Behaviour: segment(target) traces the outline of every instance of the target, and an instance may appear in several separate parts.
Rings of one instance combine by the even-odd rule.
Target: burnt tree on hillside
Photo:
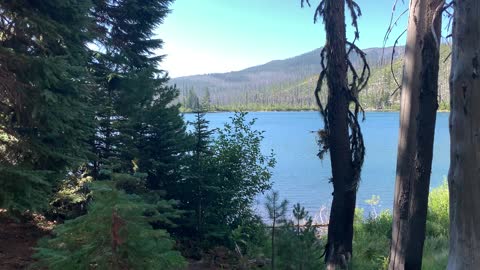
[[[330,154],[332,171],[333,197],[328,232],[328,238],[325,250],[325,261],[327,265],[327,269],[346,268],[352,256],[353,225],[357,191],[360,179],[360,174],[364,159],[365,149],[363,138],[359,123],[358,116],[363,111],[358,100],[358,94],[367,84],[370,74],[370,70],[363,52],[354,44],[359,36],[357,19],[361,14],[359,6],[352,0],[322,0],[315,10],[314,23],[318,17],[322,17],[325,25],[327,43],[321,52],[321,62],[322,68],[315,91],[315,97],[324,121],[324,129],[319,131],[320,159],[328,150]],[[346,37],[345,14],[346,7],[350,12],[352,19],[352,25],[355,29],[355,38],[354,42],[348,42]],[[356,70],[349,57],[350,54],[357,54],[362,62],[362,68],[360,72]],[[323,106],[320,96],[323,83],[327,81],[328,94],[327,103]],[[309,0],[305,1],[310,6]]]

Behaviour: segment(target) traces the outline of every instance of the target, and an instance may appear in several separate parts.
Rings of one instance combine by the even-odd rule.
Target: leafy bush
[[[174,242],[165,230],[153,230],[143,212],[152,206],[145,203],[140,196],[127,194],[114,188],[114,184],[110,182],[95,183],[92,188],[93,200],[88,207],[88,214],[66,222],[62,225],[56,226],[54,238],[41,240],[35,256],[39,261],[39,266],[45,266],[52,270],[59,269],[149,269],[182,269],[186,264],[179,252],[173,250]]]
[[[271,170],[275,164],[274,155],[264,155],[261,150],[261,144],[263,137],[263,132],[254,129],[255,120],[246,120],[247,113],[236,113],[224,127],[215,131],[208,130],[208,122],[202,113],[197,113],[192,136],[195,142],[188,157],[184,169],[185,178],[180,182],[178,196],[182,206],[189,216],[182,229],[181,235],[191,235],[193,240],[202,246],[202,249],[207,250],[217,246],[227,246],[233,250],[232,233],[238,226],[249,227],[246,223],[251,220],[255,220],[252,205],[258,195],[268,190],[271,186]]]
[[[86,206],[91,197],[91,192],[88,187],[88,184],[92,182],[93,178],[88,175],[88,171],[83,166],[74,171],[69,173],[65,179],[60,184],[57,192],[53,196],[46,213],[49,218],[61,221],[62,220],[75,218],[86,213]]]
[[[321,269],[323,266],[323,262],[322,258],[324,247],[324,243],[317,236],[317,228],[312,224],[312,220],[309,216],[299,232],[293,222],[289,222],[286,226],[281,227],[278,232],[276,248],[277,258],[276,269],[294,270],[299,269],[311,270],[316,269]]]
[[[449,196],[448,185],[445,179],[443,184],[439,187],[432,190],[429,195],[429,204],[427,222],[427,236],[437,236],[441,235],[446,236],[448,235],[449,225]]]
[[[352,264],[354,269],[363,269],[367,270],[376,269],[386,269],[388,262],[388,258],[391,239],[392,216],[389,211],[384,211],[376,218],[363,219],[363,209],[356,212],[355,232],[353,245],[354,253]],[[430,192],[429,199],[429,204],[426,228],[426,237],[424,245],[423,264],[422,269],[445,269],[447,264],[448,254],[449,207],[448,188],[446,181],[441,186],[434,189]]]
[[[429,206],[427,220],[427,227],[425,244],[424,249],[423,264],[422,269],[445,269],[448,261],[449,231],[449,196],[447,180],[446,179],[441,186],[432,190],[429,196]]]
[[[363,210],[357,210],[356,212],[355,231],[353,245],[354,254],[352,262],[353,266],[353,269],[384,269],[388,260],[388,255],[390,244],[392,220],[392,214],[388,211],[383,211],[376,218],[370,217],[366,219],[363,218]]]
[[[232,240],[241,253],[242,254],[248,257],[261,257],[259,258],[267,257],[269,253],[265,253],[270,250],[265,250],[264,246],[268,243],[270,243],[269,233],[265,225],[262,220],[259,216],[252,216],[244,220],[236,229],[232,231]]]
[[[288,270],[301,269],[305,270],[314,269],[323,269],[323,263],[322,256],[324,249],[324,243],[318,236],[318,231],[311,217],[304,207],[297,203],[293,209],[293,215],[296,220],[286,220],[285,213],[288,203],[286,200],[280,201],[279,196],[277,192],[272,192],[266,204],[272,223],[269,228],[263,225],[265,229],[261,231],[264,235],[263,239],[263,251],[257,250],[257,254],[250,253],[249,256],[259,258],[267,257],[270,261],[269,269],[275,268],[276,269]],[[274,259],[274,266],[272,266],[272,259]],[[275,235],[272,230],[275,230]]]

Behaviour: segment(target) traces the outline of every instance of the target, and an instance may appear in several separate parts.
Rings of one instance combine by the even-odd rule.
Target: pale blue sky
[[[161,67],[169,72],[171,77],[175,77],[198,74],[233,71],[268,62],[272,60],[289,58],[307,52],[324,45],[325,35],[321,21],[314,25],[313,20],[314,6],[321,0],[311,0],[312,7],[300,9],[300,0],[176,0],[171,7],[172,11],[166,19],[164,24],[157,29],[157,35],[165,41],[164,49],[158,53],[167,55]],[[379,47],[383,46],[383,38],[387,29],[391,14],[394,0],[356,0],[362,8],[363,14],[359,21],[360,33],[360,40],[356,43],[362,48]],[[388,45],[394,44],[395,37],[405,29],[408,15],[405,15],[393,32]],[[400,14],[405,9],[407,4],[399,3],[396,14]],[[353,32],[350,28],[349,35],[352,38]]]

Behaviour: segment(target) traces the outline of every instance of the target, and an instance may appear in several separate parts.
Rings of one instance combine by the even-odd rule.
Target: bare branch
[[[437,21],[438,16],[441,16],[442,13],[445,9],[444,4],[445,6],[445,0],[442,0],[439,4],[434,13],[430,30],[433,36],[435,41],[435,44],[439,50],[440,46],[440,40],[436,33],[435,28],[434,30],[436,19]]]
[[[394,61],[395,49],[398,43],[400,38],[407,32],[407,29],[405,29],[397,38],[395,41],[392,52],[390,65],[391,67],[391,73],[395,82],[397,86],[397,87],[392,93],[390,96],[396,95],[395,94],[396,92],[401,89],[401,86],[396,78],[393,66]]]
[[[305,7],[304,6],[305,1],[310,8],[311,6],[309,0],[301,0],[301,8]]]

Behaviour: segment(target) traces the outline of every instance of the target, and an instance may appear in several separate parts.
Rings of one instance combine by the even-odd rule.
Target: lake
[[[273,189],[279,191],[281,197],[289,200],[290,204],[300,203],[320,222],[327,217],[331,201],[332,185],[328,182],[331,176],[330,163],[328,153],[323,161],[316,156],[318,149],[314,132],[324,126],[318,112],[250,112],[247,118],[257,118],[255,129],[265,131],[262,148],[267,155],[272,148],[276,156],[277,163],[272,175]],[[383,209],[391,209],[393,205],[393,198],[399,125],[399,112],[367,112],[365,121],[361,123],[366,147],[366,154],[357,201],[357,206],[365,209],[365,213],[371,212],[372,208],[366,201],[374,195],[380,196],[380,203],[376,207],[377,211]],[[449,166],[449,144],[448,113],[438,113],[435,136],[434,153],[431,181],[431,188],[441,185],[447,175]],[[233,113],[208,113],[206,116],[211,128],[217,128],[228,122]],[[258,197],[256,208],[259,213],[264,214],[263,196]],[[188,121],[193,121],[193,114],[185,114],[184,118]]]

